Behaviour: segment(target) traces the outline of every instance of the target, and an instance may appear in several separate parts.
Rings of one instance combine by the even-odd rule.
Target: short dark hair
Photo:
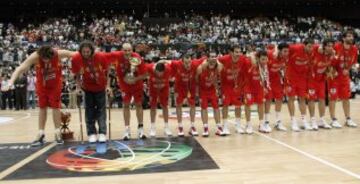
[[[306,45],[309,44],[314,44],[314,40],[311,38],[307,38],[302,42]]]
[[[54,51],[52,47],[48,45],[43,45],[45,46],[41,46],[37,51],[38,54],[41,58],[50,59],[55,55]]]
[[[161,62],[159,63],[157,63],[155,67],[155,71],[160,72],[166,71],[165,70],[165,64]]]
[[[183,56],[182,54],[182,59],[189,58],[191,59],[191,54],[187,53],[186,52]]]
[[[283,42],[279,43],[279,45],[277,47],[279,51],[280,51],[285,48],[289,48],[289,46],[286,42]]]
[[[260,58],[262,56],[266,56],[267,58],[268,55],[266,50],[265,49],[261,49],[256,52],[256,56]]]
[[[330,38],[327,38],[323,40],[322,44],[323,46],[327,46],[328,44],[336,42],[334,40]]]
[[[355,33],[352,29],[349,29],[345,30],[342,34],[342,38],[345,38],[348,34],[352,34],[355,38]]]
[[[240,49],[241,51],[241,49],[240,45],[236,44],[232,45],[231,45],[229,49],[230,52],[234,52],[236,48],[237,49]]]

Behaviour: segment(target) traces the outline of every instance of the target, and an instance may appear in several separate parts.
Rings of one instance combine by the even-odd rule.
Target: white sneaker
[[[181,126],[179,126],[178,129],[178,137],[184,137],[185,134],[184,133],[183,127]]]
[[[106,142],[107,140],[107,138],[105,134],[99,134],[98,139],[99,142],[102,143]]]
[[[97,142],[97,138],[96,134],[91,134],[88,138],[89,143],[93,143]]]
[[[309,123],[305,120],[303,120],[303,123],[302,128],[305,130],[312,130],[312,128]]]
[[[282,124],[281,120],[278,120],[276,123],[275,128],[276,130],[281,131],[287,131],[287,128]]]
[[[293,120],[292,123],[291,127],[292,131],[297,132],[301,131],[300,130],[300,129],[296,120]]]
[[[198,133],[195,127],[193,126],[192,126],[189,132],[189,135],[194,136],[198,136]]]
[[[260,123],[259,128],[259,132],[265,133],[269,133],[268,132],[266,125],[268,123],[264,122],[262,123]]]
[[[248,134],[253,134],[253,128],[251,124],[247,124],[249,125],[246,125],[246,130],[244,131]]]
[[[312,130],[313,130],[317,131],[318,129],[318,125],[316,121],[317,120],[311,120],[311,126]]]
[[[150,137],[156,137],[156,127],[155,126],[151,126],[150,128],[150,132],[149,133]]]
[[[123,136],[123,140],[126,141],[130,139],[131,138],[130,131],[129,129],[126,129]]]
[[[318,127],[320,128],[329,129],[333,128],[325,121],[327,120],[321,119],[319,122]]]
[[[268,134],[269,133],[272,131],[272,130],[270,126],[270,125],[269,121],[266,121],[265,124],[265,128]]]
[[[331,122],[331,126],[334,128],[342,128],[342,126],[336,119]]]
[[[138,138],[141,139],[146,139],[146,134],[145,136],[144,131],[142,127],[141,127],[139,128],[138,129]]]
[[[169,127],[166,126],[164,130],[165,135],[168,136],[172,136],[172,133]]]
[[[230,135],[231,134],[228,128],[227,124],[224,124],[223,129],[223,133],[226,135]]]
[[[237,125],[236,123],[236,132],[240,134],[244,134],[245,132],[243,128],[239,122]]]
[[[358,126],[357,125],[356,123],[351,120],[353,119],[347,119],[345,124],[346,126],[354,128]]]
[[[208,137],[209,136],[209,132],[208,127],[204,127],[204,130],[202,134],[203,137]]]

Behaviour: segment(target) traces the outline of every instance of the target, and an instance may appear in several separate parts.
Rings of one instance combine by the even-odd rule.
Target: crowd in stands
[[[255,48],[281,42],[298,43],[309,37],[314,38],[316,42],[320,42],[325,38],[332,38],[338,40],[342,31],[349,27],[326,19],[311,17],[299,17],[290,19],[268,18],[263,17],[250,19],[246,18],[240,19],[233,19],[229,16],[220,15],[209,17],[194,15],[187,16],[180,22],[163,25],[147,25],[131,16],[121,15],[105,18],[94,17],[88,18],[71,17],[63,18],[51,18],[42,24],[36,25],[30,23],[23,27],[18,27],[10,23],[0,23],[0,75],[1,86],[5,85],[15,67],[25,60],[27,56],[42,44],[50,44],[60,48],[65,48],[71,50],[77,50],[80,42],[84,40],[93,40],[99,50],[107,52],[120,49],[121,45],[127,41],[135,45],[142,45],[140,53],[146,61],[155,61],[160,58],[175,59],[179,58],[184,51],[191,51],[200,57],[202,49],[209,48],[216,49],[221,53],[226,53],[227,46],[235,44],[242,45],[244,53]],[[0,92],[0,108],[19,109],[35,108],[36,96],[34,92],[34,71],[32,70],[20,78],[12,91],[6,92]],[[71,95],[75,87],[74,81],[71,75],[69,61],[63,60],[64,90],[63,105],[75,109],[75,97]],[[352,83],[354,94],[360,91],[360,72],[355,68],[352,72]],[[120,92],[115,92],[117,106],[121,108]],[[360,46],[360,38],[355,38],[355,45]],[[353,28],[356,34],[360,36],[360,29]],[[112,77],[114,90],[116,88],[115,77]],[[26,96],[25,103],[20,96]]]

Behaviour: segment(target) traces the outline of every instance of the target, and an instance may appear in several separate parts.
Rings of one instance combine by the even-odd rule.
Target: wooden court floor
[[[274,131],[269,134],[256,133],[252,135],[239,135],[234,132],[234,126],[231,126],[232,135],[225,137],[215,137],[214,132],[215,123],[211,118],[210,123],[211,134],[209,138],[196,137],[196,139],[214,160],[221,169],[194,171],[143,174],[135,175],[107,176],[96,177],[64,178],[32,180],[0,181],[0,183],[8,183],[21,184],[26,183],[63,184],[67,183],[78,184],[86,184],[90,182],[101,183],[124,183],[141,184],[145,183],[180,184],[203,184],[236,183],[242,184],[269,183],[303,184],[308,183],[344,183],[351,184],[360,183],[360,128],[348,128],[314,131],[290,132],[278,132]],[[37,131],[38,109],[26,111],[0,111],[0,116],[15,118],[9,122],[1,124],[0,143],[14,143],[29,142],[33,140]],[[122,110],[114,109],[111,114],[112,118],[112,132],[113,138],[118,139],[122,136],[124,126],[122,116]],[[78,138],[79,132],[79,118],[77,109],[71,109],[72,119],[70,127],[75,133],[75,137]],[[351,101],[351,110],[354,121],[360,124],[360,99]],[[52,121],[48,118],[46,133],[47,141],[53,141],[53,128]],[[144,110],[145,131],[148,133],[150,114],[149,110]],[[158,136],[163,136],[163,120],[157,117],[158,122],[157,131]],[[0,173],[0,179],[23,165],[19,162],[17,166]],[[337,103],[337,112],[340,121],[343,125],[344,119],[341,104]],[[287,109],[284,105],[282,116],[289,130],[289,118]],[[135,111],[132,111],[132,135],[136,135]],[[198,118],[196,122],[199,133],[202,133],[202,122]],[[170,120],[172,131],[176,134],[176,120]],[[184,122],[186,133],[190,125],[186,118]],[[29,160],[36,159],[36,154],[32,157],[22,161],[25,162]],[[254,117],[254,127],[257,127],[258,121]],[[169,111],[174,112],[175,108]]]

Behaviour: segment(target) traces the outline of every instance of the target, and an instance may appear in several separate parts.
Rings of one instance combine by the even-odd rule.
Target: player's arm
[[[37,53],[38,52],[34,52],[18,67],[16,69],[12,75],[10,79],[7,87],[5,87],[5,91],[9,90],[10,87],[13,86],[13,85],[15,81],[18,77],[19,76],[28,70],[30,67],[38,62],[39,56]]]
[[[58,54],[60,59],[66,58],[70,58],[74,55],[75,55],[76,52],[67,50],[58,50]]]

